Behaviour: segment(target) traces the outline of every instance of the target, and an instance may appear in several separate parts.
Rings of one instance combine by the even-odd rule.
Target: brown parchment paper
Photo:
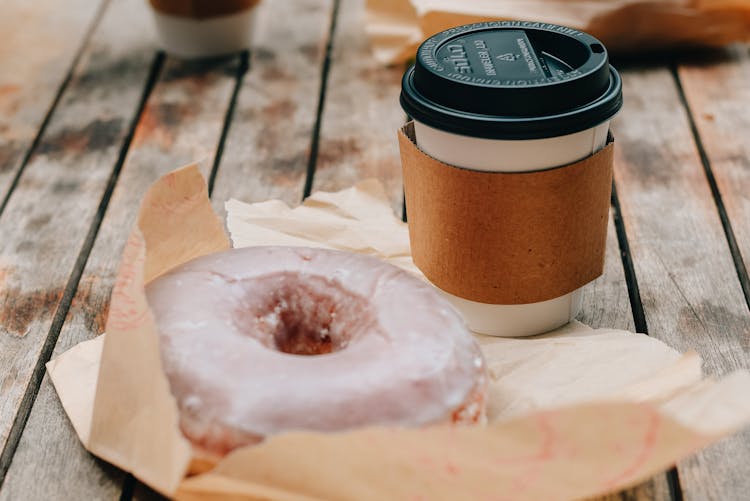
[[[193,453],[177,427],[176,407],[160,367],[156,331],[142,291],[145,280],[195,256],[224,249],[228,243],[207,198],[205,186],[195,165],[161,178],[146,194],[136,226],[127,244],[113,294],[106,335],[81,343],[47,365],[52,381],[80,439],[90,451],[128,471],[162,493],[179,499],[306,500],[459,499],[494,498],[524,500],[577,498],[619,489],[651,476],[699,448],[734,431],[750,420],[750,403],[744,398],[750,379],[748,372],[736,372],[716,381],[703,379],[697,354],[682,355],[648,336],[613,330],[595,330],[575,322],[547,336],[518,340],[477,336],[487,359],[491,377],[488,426],[415,429],[369,428],[340,434],[290,433],[269,438],[263,444],[234,451],[208,473],[184,478]],[[228,224],[235,246],[285,244],[338,248],[375,255],[418,274],[409,256],[407,226],[393,215],[381,186],[372,180],[337,193],[316,193],[295,210],[277,201],[249,205],[234,201],[227,202]]]
[[[163,492],[173,492],[184,475],[191,457],[190,446],[179,430],[177,409],[162,371],[155,325],[144,295],[144,284],[169,269],[198,256],[227,249],[229,245],[222,224],[209,205],[207,188],[197,167],[193,165],[171,173],[160,179],[145,195],[141,205],[136,226],[133,230],[126,245],[112,295],[106,330],[108,334],[102,350],[102,358],[105,362],[100,365],[89,442],[90,451],[133,473],[148,484]]]
[[[585,31],[602,40],[611,52],[632,52],[666,48],[703,46],[716,47],[736,41],[750,41],[750,0],[473,0],[469,2],[458,2],[454,0],[367,0],[366,30],[371,40],[375,57],[383,63],[400,63],[414,57],[418,44],[433,34],[458,25],[493,20],[512,20],[535,21],[565,25]]]

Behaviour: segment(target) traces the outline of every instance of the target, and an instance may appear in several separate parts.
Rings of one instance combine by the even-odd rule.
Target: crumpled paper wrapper
[[[367,0],[366,30],[371,40],[375,56],[381,63],[392,64],[401,63],[413,57],[419,44],[428,37],[446,29],[464,24],[495,20],[515,20],[544,22],[564,25],[588,32],[603,41],[611,52],[629,52],[682,47],[718,47],[737,41],[750,41],[750,0],[473,0],[469,2],[458,2],[454,0]]]
[[[227,248],[228,240],[208,201],[206,186],[196,166],[189,166],[157,180],[144,198],[138,220],[125,249],[112,296],[106,334],[80,344],[49,363],[48,370],[63,405],[86,449],[129,472],[161,493],[183,500],[222,499],[300,501],[304,500],[461,499],[511,498],[517,500],[558,500],[592,496],[638,483],[704,446],[733,432],[750,420],[750,402],[745,398],[750,374],[739,371],[720,380],[703,379],[697,354],[682,355],[660,342],[643,335],[604,329],[594,330],[576,322],[548,335],[520,340],[478,336],[491,373],[488,426],[407,429],[375,427],[334,434],[295,432],[271,437],[259,445],[233,451],[207,473],[187,477],[193,449],[178,429],[178,412],[161,367],[156,329],[144,295],[144,283],[188,259]],[[380,184],[370,181],[337,193],[316,193],[295,210],[278,201],[248,205],[233,200],[227,203],[229,229],[235,246],[282,244],[335,248],[374,255],[417,274],[409,255],[407,226],[394,216]]]

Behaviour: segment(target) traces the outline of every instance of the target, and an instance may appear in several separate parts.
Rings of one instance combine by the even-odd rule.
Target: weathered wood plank
[[[745,267],[743,279],[746,298],[750,298],[750,284],[746,275],[750,260],[750,140],[750,115],[747,110],[750,105],[750,46],[734,46],[724,53],[714,54],[709,61],[680,64],[678,74],[707,158],[715,180]]]
[[[131,148],[125,161],[65,323],[59,337],[55,352],[61,352],[80,341],[101,333],[105,322],[109,295],[122,248],[143,193],[158,176],[186,163],[203,158],[203,174],[208,176],[223,124],[227,106],[234,86],[238,63],[238,57],[199,64],[184,63],[168,60],[136,128]],[[108,473],[99,471],[99,463],[93,462],[84,476],[68,467],[67,463],[84,463],[92,459],[77,446],[76,440],[63,425],[54,435],[49,433],[50,420],[56,415],[58,424],[66,419],[58,407],[52,412],[42,399],[30,419],[11,473],[19,475],[19,488],[36,489],[42,499],[56,488],[55,484],[30,481],[36,471],[68,471],[67,484],[73,490],[77,482],[83,485],[78,492],[87,493],[81,498],[105,498],[111,487],[97,485],[97,478],[106,477]],[[66,221],[50,236],[80,248],[82,238],[71,236],[71,225]],[[61,445],[68,455],[47,454],[50,441]],[[89,179],[95,172],[74,162],[78,176]],[[83,196],[71,188],[78,204],[91,197],[94,208],[100,196]],[[117,83],[94,82],[104,88],[112,88],[121,94],[127,92]],[[141,33],[120,18],[113,20],[137,36]],[[50,184],[65,183],[70,177],[48,175]],[[142,83],[131,85],[136,96],[141,93]],[[143,6],[124,0],[132,9],[141,11]],[[45,270],[59,268],[49,261],[43,264]],[[138,99],[135,103],[122,107],[134,111]],[[22,242],[20,237],[10,241]],[[88,145],[86,151],[93,149]]]
[[[61,9],[58,0],[44,0],[29,2],[25,0],[5,0],[2,5],[2,13],[0,17],[0,31],[2,38],[0,45],[0,136],[0,206],[49,111],[75,59],[102,2],[87,0],[71,0]]]
[[[277,198],[295,206],[302,198],[309,159],[312,132],[316,121],[321,79],[321,71],[330,29],[333,4],[332,0],[290,0],[282,2],[264,2],[260,7],[258,23],[260,30],[255,37],[255,46],[251,53],[250,71],[245,77],[238,96],[231,124],[212,192],[214,207],[220,213],[224,213],[223,203],[230,198],[251,202]],[[305,19],[299,23],[286,22],[293,18]]]
[[[313,190],[336,190],[348,187],[363,179],[373,177],[384,183],[394,208],[399,214],[402,208],[401,170],[395,131],[405,122],[405,115],[399,104],[400,81],[404,68],[383,68],[374,60],[364,33],[364,0],[343,0],[340,4],[333,42],[330,73],[323,110],[315,175],[313,179]]]
[[[129,28],[122,19],[140,23],[140,11],[121,2],[115,5],[94,33],[91,42],[85,49],[68,86],[0,219],[0,327],[0,385],[3,397],[0,401],[0,478],[5,473],[43,373],[43,365],[65,312],[65,293],[69,299],[75,284],[69,280],[81,266],[77,262],[120,154],[121,146],[134,121],[153,60],[153,50],[147,38]],[[42,432],[36,440],[52,439],[54,434]]]
[[[615,175],[622,212],[650,334],[681,350],[695,349],[703,356],[705,369],[712,374],[719,374],[750,365],[750,317],[710,190],[691,133],[685,109],[681,104],[675,83],[669,70],[660,68],[626,72],[624,76],[625,108],[614,124],[618,135]],[[750,459],[750,433],[745,432],[712,447],[681,463],[678,470],[685,499],[742,499],[750,489],[750,479],[738,465],[747,464]]]

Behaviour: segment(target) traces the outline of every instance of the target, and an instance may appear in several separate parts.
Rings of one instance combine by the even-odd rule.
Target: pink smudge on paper
[[[648,423],[642,439],[642,445],[640,450],[631,464],[621,472],[614,477],[605,481],[603,485],[609,489],[625,482],[637,474],[644,466],[653,452],[655,448],[662,422],[661,416],[652,408],[648,406],[642,406],[648,413]],[[633,421],[633,426],[640,426],[640,421]]]

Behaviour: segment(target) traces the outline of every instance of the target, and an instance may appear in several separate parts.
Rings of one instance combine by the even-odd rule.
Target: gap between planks
[[[209,177],[207,181],[209,197],[211,196],[220,164],[224,151],[225,145],[235,112],[237,101],[245,75],[250,69],[249,55],[248,51],[243,51],[240,57],[240,63],[237,70],[235,84],[230,99],[229,105],[225,117],[223,126],[215,154],[214,160]]]
[[[332,50],[327,95],[321,119],[320,136],[313,190],[334,191],[350,187],[363,179],[375,178],[383,184],[391,206],[397,212],[403,209],[402,199],[401,167],[395,137],[397,129],[403,125],[404,113],[398,105],[402,68],[383,66],[374,59],[364,34],[365,0],[349,0],[340,4]]]
[[[320,89],[315,122],[311,136],[310,151],[305,182],[303,191],[302,200],[306,199],[311,194],[317,162],[319,154],[320,134],[322,126],[322,122],[331,63],[332,53],[340,5],[340,0],[334,0],[333,5],[330,24],[321,71],[321,78]]]

